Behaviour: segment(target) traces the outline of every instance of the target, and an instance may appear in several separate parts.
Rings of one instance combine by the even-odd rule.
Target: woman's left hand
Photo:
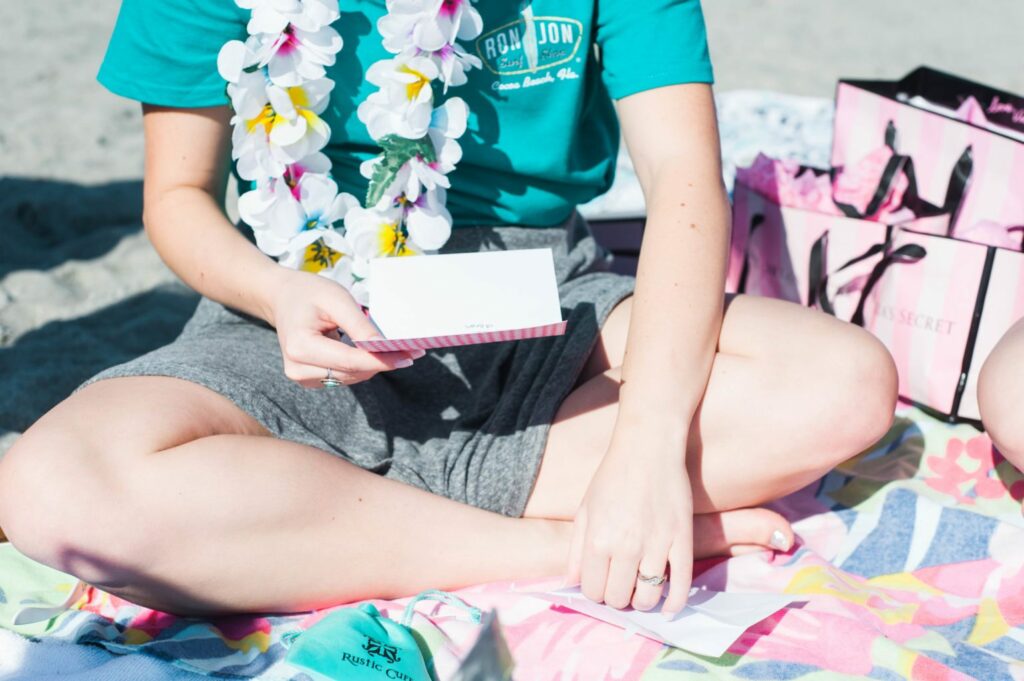
[[[594,476],[575,519],[574,537],[570,554],[569,580],[580,583],[582,591],[588,598],[620,609],[630,605],[639,610],[650,610],[658,604],[665,586],[642,582],[640,576],[660,578],[671,573],[666,600],[662,610],[666,617],[674,616],[685,607],[690,587],[693,558],[693,519],[691,490],[685,464],[685,441],[650,427],[624,425],[620,422],[616,427],[609,449]]]

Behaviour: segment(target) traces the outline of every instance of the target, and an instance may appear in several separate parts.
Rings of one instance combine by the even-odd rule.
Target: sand
[[[0,19],[8,38],[0,43],[0,89],[7,97],[0,123],[0,352],[0,453],[6,450],[20,432],[91,374],[172,340],[197,301],[161,263],[140,230],[142,142],[139,106],[106,93],[93,79],[118,8],[116,0],[41,0],[0,3]],[[1018,0],[992,0],[971,4],[958,0],[745,0],[710,0],[704,4],[720,90],[755,88],[830,98],[838,76],[896,77],[922,62],[1015,91],[1024,93],[1024,55],[1019,48],[1019,32],[1024,23],[1024,4]]]

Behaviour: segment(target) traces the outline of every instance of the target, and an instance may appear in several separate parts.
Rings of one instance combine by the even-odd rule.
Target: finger
[[[413,359],[408,352],[373,353],[339,342],[315,332],[310,332],[289,338],[289,346],[286,350],[288,358],[295,362],[316,367],[329,367],[347,374],[354,374],[362,372],[374,373],[409,367],[413,364]]]
[[[664,584],[653,585],[640,580],[639,576],[664,577],[667,570],[667,551],[663,550],[649,553],[640,561],[637,580],[632,601],[632,607],[637,610],[647,611],[653,609],[660,602],[664,589]]]
[[[580,572],[581,577],[580,584],[582,593],[595,602],[599,603],[603,602],[608,571],[609,557],[605,554],[586,549],[586,541]]]
[[[669,620],[683,610],[688,599],[691,582],[693,561],[690,548],[686,544],[676,541],[669,552],[670,579],[668,583],[668,594],[662,608],[662,612]]]
[[[569,586],[580,585],[581,581],[581,566],[582,562],[584,541],[587,523],[585,513],[581,511],[577,516],[573,525],[573,533],[568,558],[568,563],[564,586]]]
[[[636,584],[639,561],[639,555],[623,555],[613,557],[610,563],[605,589],[604,600],[607,605],[620,609],[628,607],[631,601]]]
[[[291,380],[307,388],[321,388],[325,387],[322,382],[327,376],[327,368],[285,360],[284,373]],[[375,372],[345,372],[331,368],[331,378],[347,385],[352,385],[367,380],[377,373]]]
[[[354,340],[367,340],[375,336],[379,336],[380,332],[363,311],[360,305],[342,288],[333,295],[326,296],[319,301],[319,306],[330,318],[332,322],[342,329]]]
[[[319,301],[321,309],[327,314],[331,321],[346,333],[354,340],[367,340],[381,337],[380,332],[364,312],[361,306],[346,292],[342,290]],[[417,359],[426,353],[422,350],[377,353],[367,353],[373,355],[382,355],[381,361],[392,364],[399,363],[406,359]],[[376,369],[379,371],[387,369]]]

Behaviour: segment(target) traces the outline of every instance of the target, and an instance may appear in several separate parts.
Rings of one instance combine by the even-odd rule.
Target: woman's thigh
[[[697,512],[710,512],[759,504],[799,488],[882,437],[891,423],[896,393],[895,369],[885,347],[863,330],[813,310],[771,299],[741,296],[727,302],[719,344],[706,392],[692,425],[686,454]],[[619,377],[631,307],[628,299],[613,312],[586,370],[590,373],[563,403],[552,426],[542,465],[526,513],[532,517],[572,518],[609,443],[617,414]]]
[[[225,397],[201,385],[182,379],[158,376],[131,376],[106,379],[89,385],[57,405],[26,432],[15,446],[21,449],[33,448],[41,440],[60,439],[72,441],[102,456],[136,456],[160,451],[207,436],[227,434],[254,435],[270,435],[255,419]]]
[[[226,398],[200,385],[176,378],[139,376],[113,378],[96,382],[67,398],[42,417],[19,438],[0,462],[0,523],[8,524],[7,532],[14,539],[16,525],[31,528],[45,521],[38,509],[37,497],[44,490],[48,499],[60,499],[62,507],[81,502],[86,510],[104,501],[104,489],[122,476],[115,474],[123,467],[132,465],[144,457],[212,435],[268,435],[267,431],[254,419]],[[31,537],[21,536],[22,541],[31,541]]]

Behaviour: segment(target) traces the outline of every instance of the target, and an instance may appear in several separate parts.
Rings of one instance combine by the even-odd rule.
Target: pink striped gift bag
[[[959,413],[964,418],[976,420],[980,418],[977,396],[978,377],[984,362],[999,341],[1016,321],[1024,317],[1024,254],[1000,248],[992,248],[993,258],[988,279],[985,300],[978,320],[973,352],[974,358],[965,377],[965,385]]]
[[[879,148],[844,171],[834,173],[759,156],[749,168],[738,169],[733,198],[733,223],[726,291],[771,297],[820,308],[842,319],[849,320],[859,300],[861,288],[881,255],[892,222],[912,226],[918,230],[945,233],[950,225],[950,211],[919,199],[911,173],[911,159],[897,155],[879,138]],[[970,169],[961,168],[963,177],[969,177]]]
[[[950,177],[967,152],[972,156],[974,171],[954,218],[952,236],[978,239],[970,233],[994,234],[993,225],[1005,232],[991,245],[1005,245],[1009,239],[1019,247],[1022,233],[1014,228],[1024,226],[1024,98],[922,66],[898,81],[872,80],[841,80],[837,86],[832,165],[840,168],[865,157],[877,148],[878,140],[889,127],[896,130],[895,146],[899,154],[913,158],[913,169],[920,196],[932,204],[947,205]]]
[[[895,360],[899,375],[899,392],[903,398],[949,420],[975,422],[979,419],[976,396],[977,376],[983,362],[1000,337],[1024,311],[1024,253],[933,234],[924,234],[896,227],[883,256],[875,266],[865,285],[852,321],[863,325],[884,343]]]
[[[735,282],[731,291],[780,299],[804,305],[816,306],[822,295],[822,286],[827,286],[828,299],[833,302],[837,316],[852,313],[854,303],[842,286],[871,271],[875,252],[880,257],[881,246],[885,243],[888,227],[882,223],[781,206],[744,185],[737,184],[734,196],[733,246],[731,250],[730,281]],[[840,271],[830,277],[825,276],[833,262]]]
[[[879,222],[864,221],[854,229],[847,228],[828,231],[819,246],[824,251],[820,260],[812,255],[810,271],[810,286],[813,306],[848,322],[855,313],[861,299],[863,290],[874,268],[883,256],[892,228]]]
[[[826,233],[837,224],[849,220],[841,216],[782,206],[743,183],[737,183],[734,190],[733,227],[727,286],[728,291],[775,298],[803,304],[810,304],[810,262],[812,251]]]
[[[751,166],[737,170],[733,199],[732,237],[726,286],[727,291],[778,298],[801,304],[814,305],[819,297],[818,286],[826,269],[825,236],[832,231],[843,231],[843,236],[835,239],[829,255],[837,263],[855,258],[874,246],[885,243],[886,228],[882,223],[860,217],[848,217],[832,198],[833,178],[829,172],[759,155]],[[889,188],[893,181],[894,173],[873,172],[858,166],[857,183],[866,185],[861,194],[878,195],[871,217],[877,218],[882,199],[890,198]],[[914,216],[903,210],[904,219]]]

